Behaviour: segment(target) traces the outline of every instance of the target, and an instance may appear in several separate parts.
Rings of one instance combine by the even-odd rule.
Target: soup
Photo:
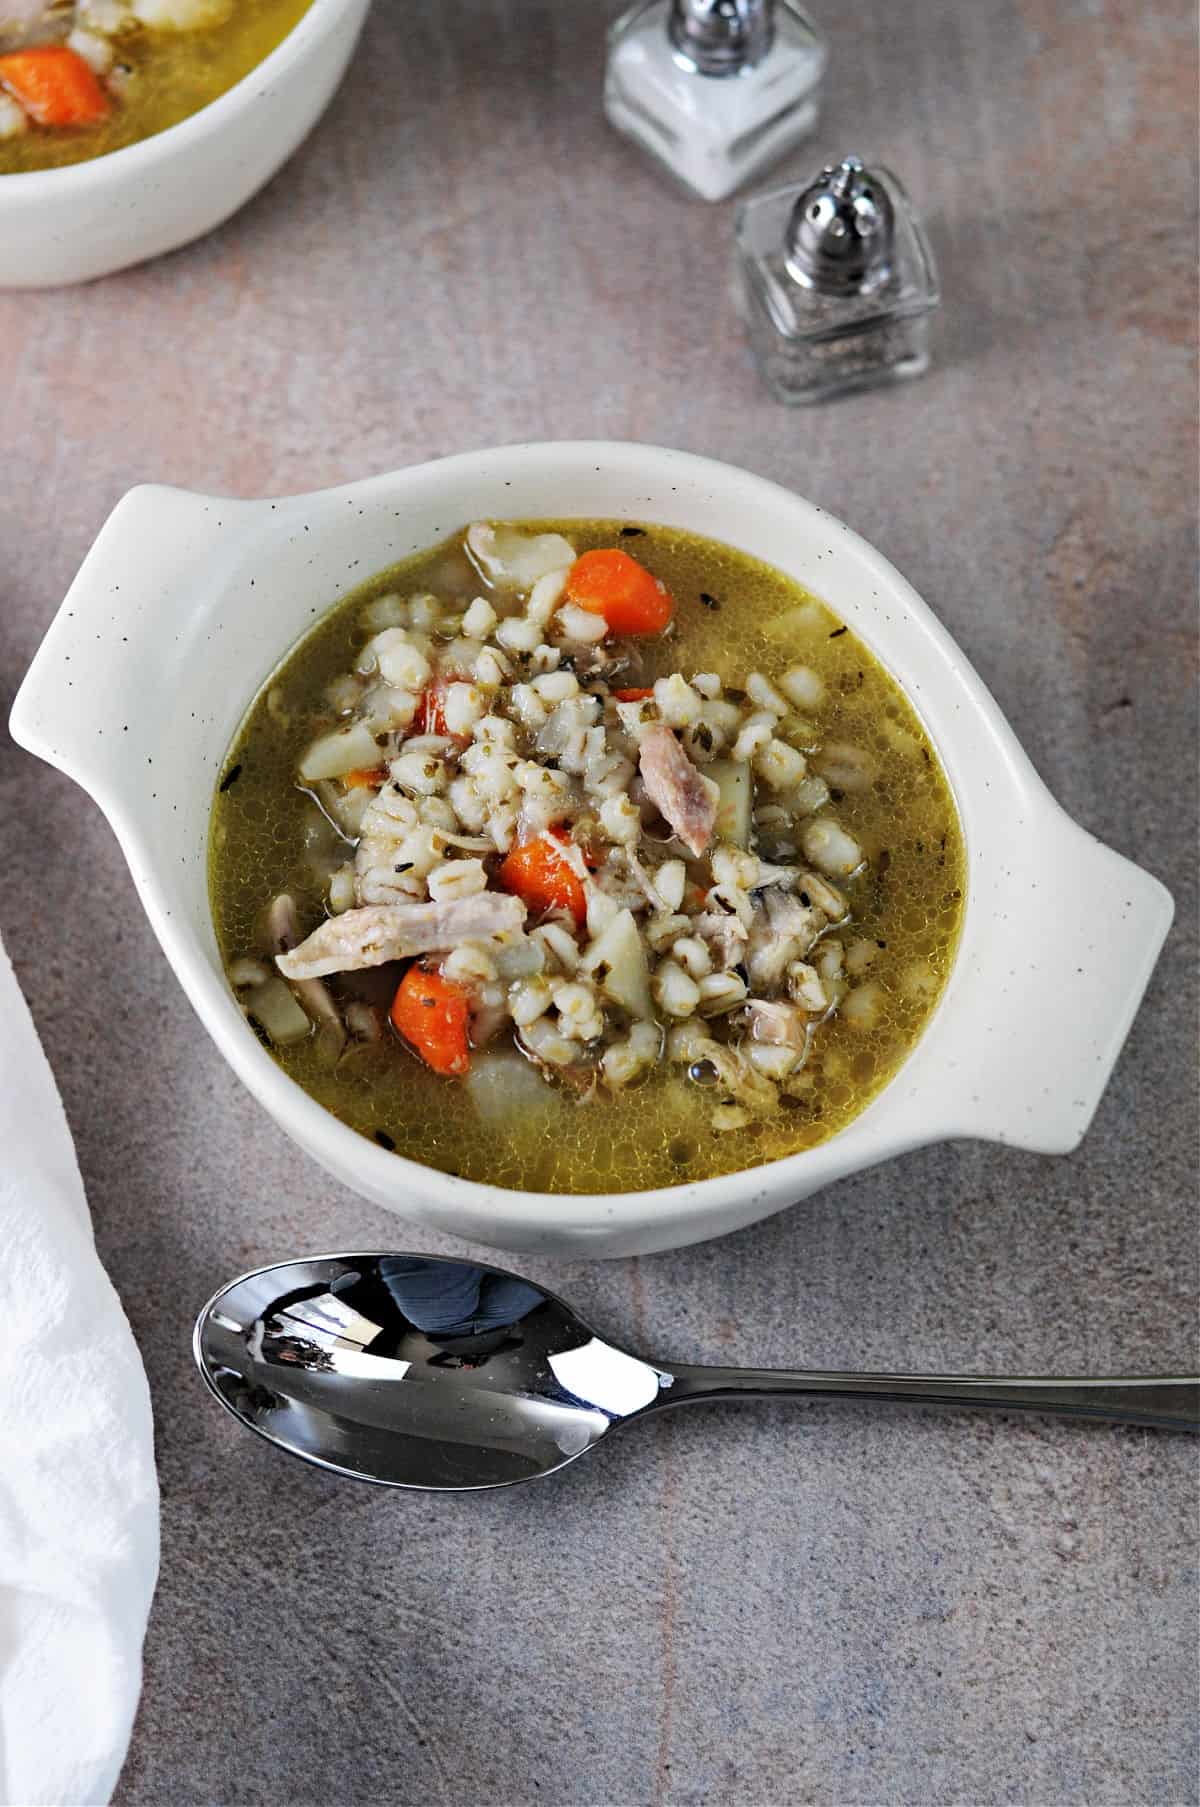
[[[510,1187],[561,1193],[632,1190],[705,1178],[813,1147],[846,1125],[895,1072],[928,1022],[952,964],[964,901],[964,850],[950,789],[916,714],[889,676],[825,604],[754,558],[694,535],[635,522],[483,523],[377,577],[334,607],[290,654],[255,699],[230,750],[212,810],[210,886],[219,947],[241,1005],[280,1065],[325,1108],[380,1145],[447,1172]]]
[[[173,126],[211,102],[252,71],[301,19],[312,0],[0,0],[0,175],[57,167],[104,155]]]

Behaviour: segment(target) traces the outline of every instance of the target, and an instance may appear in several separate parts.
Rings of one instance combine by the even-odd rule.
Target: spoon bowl
[[[323,1255],[257,1269],[222,1288],[201,1311],[194,1332],[194,1354],[207,1387],[239,1422],[295,1456],[342,1475],[396,1487],[443,1491],[485,1490],[550,1476],[588,1452],[610,1429],[676,1403],[770,1397],[796,1399],[830,1395],[887,1401],[1046,1411],[1186,1430],[1200,1429],[1200,1382],[1191,1378],[1048,1379],[847,1374],[659,1365],[629,1353],[601,1337],[567,1304],[528,1279],[473,1261],[396,1253]]]
[[[516,1275],[472,1262],[397,1254],[325,1256],[257,1270],[225,1287],[200,1313],[194,1343],[196,1358],[211,1392],[244,1424],[291,1453],[336,1472],[389,1485],[455,1491],[504,1486],[554,1473],[587,1451],[619,1419],[655,1400],[664,1377],[653,1367],[601,1341],[567,1304]]]

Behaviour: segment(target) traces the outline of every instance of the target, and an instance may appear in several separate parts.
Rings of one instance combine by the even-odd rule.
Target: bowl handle
[[[245,516],[263,504],[210,497],[165,486],[145,485],[128,492],[113,510],[87,555],[30,666],[14,702],[8,726],[16,743],[67,773],[106,808],[121,795],[130,762],[130,740],[122,737],[121,718],[179,707],[170,675],[182,629],[194,612],[188,602],[216,572],[221,543],[234,540]]]
[[[1141,1001],[1174,914],[1173,898],[1157,879],[1095,839],[1043,792],[1043,799],[1005,849],[991,898],[979,899],[986,923],[964,971],[954,973],[952,992],[962,985],[962,1004],[946,1010],[948,1032],[934,1086],[939,1135],[981,1137],[1043,1153],[1066,1153],[1077,1147],[1091,1122]],[[967,996],[980,1002],[968,1011]]]

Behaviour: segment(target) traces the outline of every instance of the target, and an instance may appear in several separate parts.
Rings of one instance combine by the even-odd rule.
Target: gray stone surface
[[[917,1153],[727,1241],[643,1261],[530,1265],[622,1337],[677,1358],[1022,1370],[1176,1368],[1196,1358],[1195,830],[1194,12],[1180,0],[1007,0],[824,7],[835,51],[828,110],[814,150],[886,152],[924,207],[943,267],[947,314],[935,373],[904,391],[788,414],[757,387],[725,300],[731,208],[686,204],[605,129],[598,108],[604,9],[575,0],[382,0],[334,109],[290,167],[228,228],[181,255],[78,292],[0,297],[2,696],[5,705],[94,532],[127,485],[148,478],[249,495],[303,489],[461,448],[528,436],[631,436],[714,454],[787,482],[859,527],[911,577],[974,659],[1065,807],[1172,886],[1181,914],[1091,1136],[1069,1160],[966,1144]],[[202,1395],[187,1350],[192,1312],[222,1278],[271,1257],[327,1246],[442,1246],[331,1186],[245,1096],[197,1026],[154,945],[110,832],[80,791],[0,744],[1,925],[62,1086],[106,1259],[143,1348],[154,1394],[163,1495],[163,1563],[121,1807],[715,1803],[1182,1803],[1196,1800],[1196,1454],[1186,1442],[1128,1431],[861,1409],[696,1412],[619,1440],[548,1487],[460,1501],[394,1496],[325,1479],[241,1435]]]

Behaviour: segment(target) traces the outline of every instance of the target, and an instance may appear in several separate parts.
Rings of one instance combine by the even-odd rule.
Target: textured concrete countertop
[[[1194,16],[1183,0],[1012,0],[824,6],[834,51],[826,121],[797,171],[851,148],[887,155],[924,209],[942,266],[946,305],[936,369],[918,385],[800,413],[777,408],[757,384],[725,299],[731,208],[688,204],[607,131],[599,111],[604,9],[578,0],[382,0],[331,114],[288,169],[226,229],[182,254],[81,291],[0,297],[2,681],[6,704],[94,533],[125,488],[146,478],[243,495],[297,491],[467,447],[540,436],[630,436],[717,455],[792,485],[862,530],[910,576],[976,663],[1056,795],[1087,827],[1164,878],[1181,913],[1093,1130],[1076,1156],[1051,1160],[974,1144],[917,1152],[727,1241],[639,1262],[528,1264],[620,1337],[677,1359],[1037,1371],[1175,1369],[1194,1360],[1196,1319],[1195,760]],[[106,1260],[142,1346],[154,1395],[163,1495],[163,1563],[121,1807],[312,1807],[852,1803],[1185,1803],[1196,1799],[1195,1449],[1145,1432],[859,1408],[696,1412],[629,1435],[546,1487],[457,1501],[391,1495],[322,1477],[241,1434],[201,1392],[187,1347],[193,1311],[219,1281],[261,1261],[328,1246],[443,1246],[335,1188],[264,1118],[200,1031],[153,940],[110,832],[81,791],[2,744],[3,931],[62,1087]]]

